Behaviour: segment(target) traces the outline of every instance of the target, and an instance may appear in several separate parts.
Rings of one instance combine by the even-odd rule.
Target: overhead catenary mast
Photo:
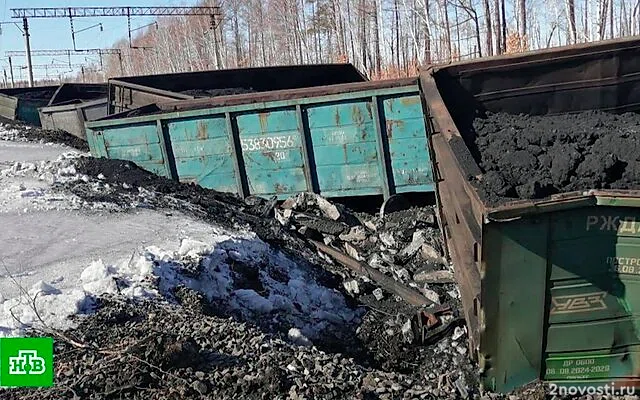
[[[28,18],[69,18],[72,25],[73,18],[90,17],[127,17],[128,25],[130,47],[133,47],[131,41],[131,17],[136,16],[175,16],[179,15],[194,16],[210,16],[213,22],[216,16],[220,15],[219,6],[211,7],[146,7],[124,6],[126,7],[63,7],[17,8],[11,9],[12,13],[12,18],[21,18],[23,21],[23,34],[25,38],[25,53],[27,60],[29,79],[29,86],[33,87],[33,68],[31,68],[31,61],[32,53],[30,47],[30,42]],[[75,47],[75,33],[72,26],[72,36],[74,40],[74,49]]]

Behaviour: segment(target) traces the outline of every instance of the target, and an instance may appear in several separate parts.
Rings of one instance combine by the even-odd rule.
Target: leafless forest
[[[200,5],[220,6],[221,15],[213,21],[206,17],[168,17],[140,32],[131,42],[124,40],[114,45],[124,50],[121,60],[113,57],[108,60],[105,72],[107,76],[128,75],[284,64],[351,62],[374,79],[415,74],[419,65],[480,57],[634,35],[640,32],[640,0],[344,0],[203,0]]]

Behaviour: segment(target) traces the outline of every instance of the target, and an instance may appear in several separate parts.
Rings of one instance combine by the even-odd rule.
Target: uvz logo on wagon
[[[598,292],[583,294],[562,296],[552,297],[552,308],[550,312],[551,315],[576,313],[603,310],[607,309],[607,306],[604,300],[606,296],[606,292]]]

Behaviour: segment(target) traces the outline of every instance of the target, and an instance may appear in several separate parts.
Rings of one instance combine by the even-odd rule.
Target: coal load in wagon
[[[592,189],[638,189],[640,185],[640,115],[633,113],[615,114],[598,111],[580,112],[582,113],[538,116],[517,115],[505,113],[489,113],[475,119],[467,143],[476,161],[484,173],[479,185],[480,192],[489,203],[496,204],[511,200],[544,198],[554,194]]]
[[[192,89],[180,91],[180,93],[192,96],[195,98],[214,97],[232,95],[244,94],[255,93],[256,91],[250,88],[236,87],[232,88],[208,89]]]

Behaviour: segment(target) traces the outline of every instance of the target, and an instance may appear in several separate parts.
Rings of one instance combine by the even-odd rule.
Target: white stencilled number
[[[242,151],[256,151],[280,149],[291,148],[295,146],[295,141],[293,135],[288,135],[286,136],[269,137],[253,138],[249,138],[241,139],[241,147]]]

